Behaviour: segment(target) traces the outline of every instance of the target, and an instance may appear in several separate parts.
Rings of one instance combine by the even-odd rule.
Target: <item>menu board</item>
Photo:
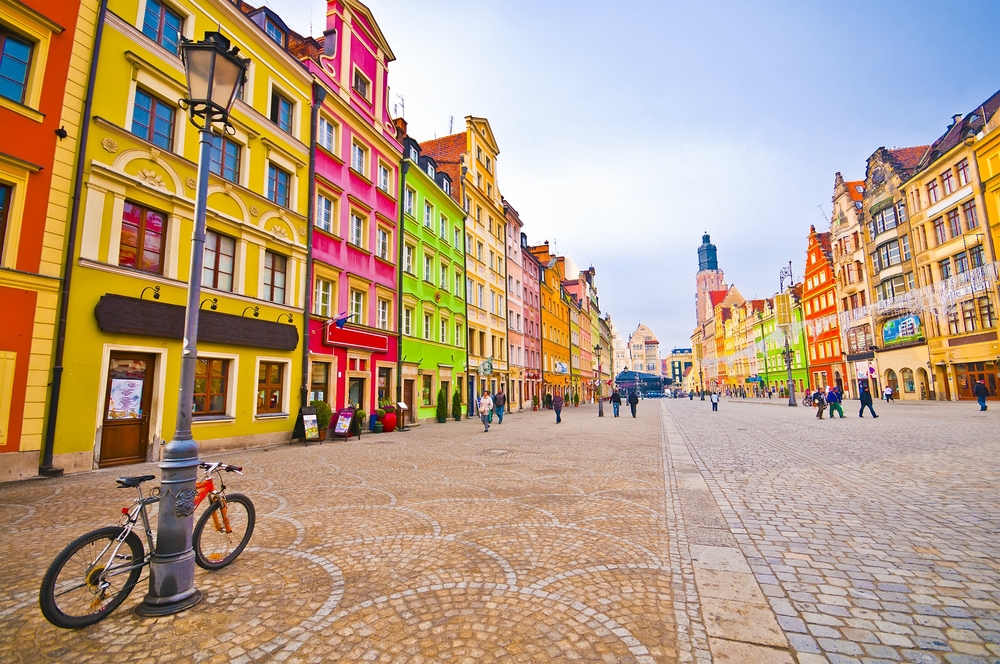
[[[348,407],[340,410],[337,414],[337,417],[334,428],[334,435],[348,438],[352,435],[356,434],[360,439],[360,427],[355,422],[355,417],[356,409]]]
[[[303,413],[303,419],[305,438],[308,440],[321,440],[321,434],[318,426],[317,415],[314,413]]]

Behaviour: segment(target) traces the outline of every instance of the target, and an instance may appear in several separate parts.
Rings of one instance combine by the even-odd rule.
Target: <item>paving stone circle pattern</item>
[[[551,411],[513,413],[484,433],[477,419],[343,441],[227,453],[211,457],[246,467],[245,476],[226,478],[230,490],[248,494],[257,506],[257,528],[246,552],[227,569],[195,574],[206,601],[181,614],[148,620],[132,613],[146,591],[145,575],[124,605],[100,624],[73,632],[46,623],[37,606],[37,587],[50,561],[64,545],[86,530],[111,524],[133,494],[114,488],[115,476],[159,472],[154,463],[0,486],[0,552],[7,582],[0,591],[0,662],[707,662],[804,664],[896,661],[1000,664],[1000,450],[996,416],[956,404],[886,407],[879,420],[816,421],[807,410],[725,400],[714,414],[706,402],[644,400],[637,417],[598,418],[594,405],[566,409],[558,426]]]

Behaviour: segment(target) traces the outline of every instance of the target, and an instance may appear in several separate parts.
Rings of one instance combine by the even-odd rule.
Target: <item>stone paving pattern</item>
[[[997,415],[991,410],[981,414],[975,404],[876,404],[879,419],[857,418],[857,402],[845,402],[846,419],[817,421],[811,409],[724,400],[717,414],[696,401],[664,402],[715,498],[801,664],[881,664],[887,662],[1000,664],[1000,438]]]
[[[365,436],[360,440],[237,452],[211,457],[246,466],[246,476],[229,478],[230,490],[250,494],[257,507],[257,529],[246,552],[224,571],[195,573],[206,601],[179,615],[145,620],[131,612],[146,592],[145,577],[124,605],[103,622],[80,631],[57,630],[44,620],[37,607],[38,582],[57,551],[80,533],[112,522],[132,495],[114,488],[114,476],[158,472],[154,463],[0,486],[0,553],[7,582],[0,592],[0,662],[540,662],[544,661],[793,664],[899,661],[1000,664],[1000,454],[995,413],[972,413],[968,405],[883,406],[879,420],[816,421],[809,411],[768,404],[723,403],[714,415],[706,401],[642,401],[638,418],[597,418],[595,406],[566,409],[560,426],[549,411],[512,414],[484,435],[477,421],[425,425],[409,432]]]

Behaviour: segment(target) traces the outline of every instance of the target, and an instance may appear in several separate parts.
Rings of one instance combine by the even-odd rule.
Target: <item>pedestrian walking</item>
[[[883,397],[887,403],[892,402],[893,400],[893,390],[891,386],[886,386],[886,387],[883,393]]]
[[[506,402],[506,397],[503,391],[502,385],[498,390],[496,395],[493,400],[494,410],[498,419],[498,425],[503,423],[504,410]]]
[[[710,400],[712,404],[712,411],[717,413],[720,396],[719,391],[713,391],[710,396]]]
[[[822,420],[827,405],[825,396],[821,388],[817,387],[812,396],[813,404],[816,409],[816,418]]]
[[[873,399],[868,387],[866,385],[862,387],[862,391],[860,396],[861,406],[858,416],[863,418],[864,409],[867,407],[871,413],[873,419],[878,417],[873,408]]]
[[[639,399],[637,393],[633,391],[629,393],[628,401],[633,419],[636,417],[636,410]]]
[[[619,417],[619,412],[622,401],[620,393],[618,389],[614,389],[612,395],[610,399],[612,405],[614,417]]]
[[[481,420],[484,426],[484,432],[488,432],[490,424],[489,416],[494,404],[493,400],[490,395],[490,393],[487,389],[480,398],[478,410]]]
[[[835,387],[830,390],[826,397],[829,407],[829,418],[834,420],[834,414],[839,413],[841,419],[844,419],[844,414],[841,403],[842,403],[842,398],[839,387]]]
[[[561,423],[561,411],[563,407],[564,403],[563,397],[557,394],[556,396],[552,398],[552,407],[555,411],[556,417],[556,424]]]
[[[976,397],[980,407],[980,411],[987,411],[987,406],[986,401],[990,394],[989,390],[984,381],[982,380],[978,380],[973,390],[975,398]]]

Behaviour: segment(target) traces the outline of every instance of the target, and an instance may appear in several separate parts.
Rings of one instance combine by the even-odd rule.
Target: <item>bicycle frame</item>
[[[153,536],[146,506],[159,501],[159,495],[154,495],[143,497],[141,487],[136,487],[138,497],[130,508],[122,508],[123,515],[118,525],[123,529],[114,542],[107,545],[100,555],[95,558],[95,565],[88,569],[86,579],[90,576],[98,561],[107,560],[101,575],[103,579],[123,574],[128,574],[133,570],[148,565],[154,550]],[[114,563],[124,542],[134,528],[140,518],[143,522],[143,528],[147,543],[147,548],[142,561],[125,566],[115,566]],[[101,585],[102,589],[110,585],[107,581],[102,580]],[[105,558],[110,548],[110,554]]]

